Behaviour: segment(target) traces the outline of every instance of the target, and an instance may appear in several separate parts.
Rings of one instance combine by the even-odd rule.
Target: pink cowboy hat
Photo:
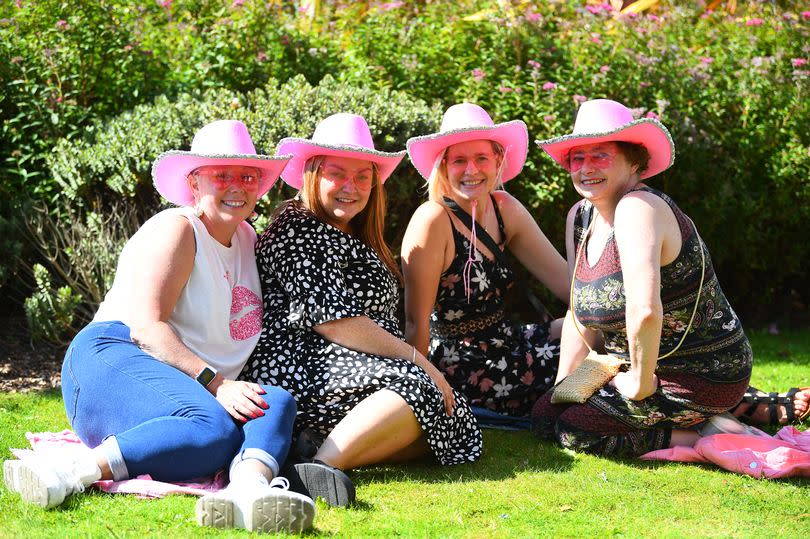
[[[621,141],[643,145],[651,155],[647,169],[640,175],[641,179],[652,177],[669,168],[674,162],[674,144],[668,129],[657,120],[650,118],[633,119],[632,111],[620,103],[606,99],[597,99],[582,103],[576,117],[573,133],[560,137],[536,141],[557,163],[568,169],[568,152],[574,147],[602,142]]]
[[[283,138],[278,145],[278,153],[289,153],[294,155],[282,173],[282,178],[288,185],[301,190],[305,165],[310,158],[317,156],[337,156],[370,161],[378,164],[379,180],[381,184],[387,180],[404,156],[405,151],[389,153],[376,150],[368,124],[362,116],[346,113],[338,113],[327,117],[318,124],[311,139],[295,138]]]
[[[528,132],[524,122],[517,120],[495,124],[487,112],[479,106],[471,103],[462,103],[451,106],[444,114],[439,133],[411,138],[407,142],[407,150],[412,163],[424,179],[428,181],[438,158],[443,156],[444,150],[450,146],[464,142],[478,140],[488,140],[497,142],[505,149],[507,157],[501,180],[505,182],[515,177],[521,172],[527,156],[528,142]]]
[[[156,189],[164,198],[177,205],[184,206],[192,206],[195,202],[186,178],[196,168],[208,165],[238,165],[259,168],[263,173],[259,184],[258,197],[265,195],[275,182],[291,156],[287,155],[266,156],[257,153],[246,127],[242,122],[234,120],[219,120],[208,124],[198,130],[194,137],[189,151],[172,150],[159,155],[152,166],[152,175]]]

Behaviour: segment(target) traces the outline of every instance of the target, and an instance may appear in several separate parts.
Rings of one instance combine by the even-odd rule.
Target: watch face
[[[200,373],[197,377],[197,380],[203,385],[207,387],[213,380],[216,375],[216,371],[215,371],[209,367],[205,367]]]

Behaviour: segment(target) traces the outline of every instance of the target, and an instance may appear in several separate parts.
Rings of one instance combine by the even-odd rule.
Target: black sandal
[[[783,397],[776,392],[772,392],[765,394],[760,394],[760,390],[752,386],[749,386],[739,404],[732,409],[732,413],[737,416],[740,421],[749,424],[754,424],[753,415],[759,405],[763,404],[767,404],[769,417],[769,422],[763,425],[780,426],[778,414],[778,405],[784,406],[786,413],[787,425],[800,422],[810,416],[810,407],[799,417],[796,416],[793,402],[793,398],[798,392],[810,389],[810,387],[796,388],[790,388]],[[739,414],[736,413],[742,405],[747,407]]]

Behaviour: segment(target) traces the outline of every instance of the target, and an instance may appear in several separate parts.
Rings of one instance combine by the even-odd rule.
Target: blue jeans
[[[209,475],[226,466],[238,454],[267,453],[279,464],[287,458],[296,412],[295,400],[285,390],[272,386],[262,386],[266,392],[262,397],[269,406],[264,415],[242,424],[233,419],[216,399],[198,382],[177,369],[158,360],[137,347],[131,340],[129,327],[120,322],[96,322],[87,326],[77,335],[67,351],[62,370],[62,390],[67,416],[75,432],[86,445],[94,449],[110,436],[115,436],[130,478],[145,474],[162,481],[181,481]]]

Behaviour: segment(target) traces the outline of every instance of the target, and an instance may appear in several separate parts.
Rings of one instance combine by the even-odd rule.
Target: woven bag
[[[570,403],[583,403],[597,390],[606,384],[619,372],[620,368],[625,362],[618,358],[605,354],[600,354],[592,349],[581,364],[568,376],[561,381],[553,390],[551,404]]]

